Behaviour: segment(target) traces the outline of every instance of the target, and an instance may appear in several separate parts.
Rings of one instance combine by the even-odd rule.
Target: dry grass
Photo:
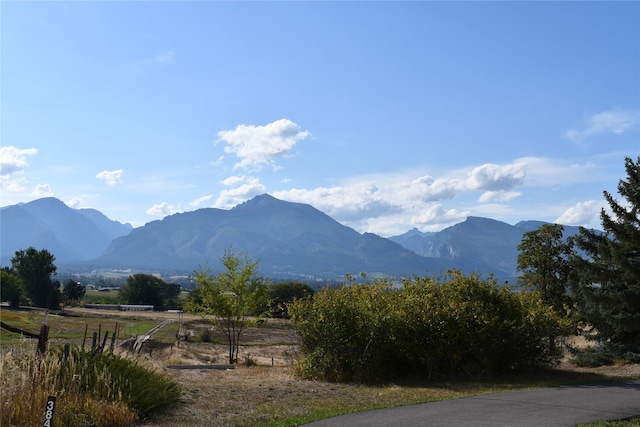
[[[292,426],[344,413],[466,396],[513,389],[589,382],[615,378],[640,378],[640,365],[624,365],[596,368],[576,368],[565,362],[556,370],[528,375],[464,381],[442,380],[438,382],[405,382],[375,386],[305,381],[294,378],[292,366],[296,358],[297,338],[289,322],[269,319],[265,327],[248,329],[243,337],[239,361],[250,359],[258,366],[239,366],[233,370],[196,369],[178,370],[165,368],[169,364],[211,365],[227,363],[227,350],[223,335],[215,333],[213,343],[183,342],[178,344],[161,336],[159,340],[150,340],[143,348],[143,355],[183,387],[183,393],[180,403],[169,410],[139,424],[139,427],[262,426]],[[159,322],[176,314],[145,312],[135,313],[109,312],[111,322],[125,316],[128,322],[151,321]],[[196,338],[200,330],[209,326],[199,318],[184,315],[183,326]],[[105,316],[105,313],[93,313],[86,310],[76,310],[81,316]]]
[[[183,386],[184,393],[181,404],[162,416],[144,423],[145,427],[183,426],[187,427],[222,426],[292,426],[343,413],[461,397],[469,395],[540,386],[588,382],[614,378],[640,377],[640,365],[628,365],[575,371],[569,366],[565,365],[558,370],[532,376],[508,377],[475,381],[446,381],[435,383],[404,383],[373,386],[304,381],[293,378],[290,367],[240,366],[232,370],[168,370],[167,374]]]

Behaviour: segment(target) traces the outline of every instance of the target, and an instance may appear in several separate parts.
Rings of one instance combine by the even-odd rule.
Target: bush
[[[615,363],[640,363],[640,354],[626,351],[623,346],[610,343],[601,343],[595,346],[572,350],[573,357],[570,362],[575,365],[581,367],[595,367],[607,365],[611,365]]]
[[[375,281],[371,284],[345,286],[339,289],[326,289],[316,294],[312,300],[298,300],[289,308],[293,321],[302,338],[301,349],[302,356],[296,372],[304,378],[337,381],[379,381],[397,377],[417,375],[430,378],[436,375],[488,375],[499,372],[548,366],[558,362],[562,352],[555,339],[568,331],[551,307],[545,306],[535,294],[517,294],[489,279],[483,280],[477,275],[465,276],[454,270],[441,279],[413,277],[405,279],[403,289],[393,291],[385,279]]]
[[[209,328],[205,328],[200,331],[199,335],[201,342],[206,343],[212,342],[213,340],[213,331]]]
[[[34,358],[32,353],[22,354],[7,353],[0,359],[0,376],[2,384],[2,409],[0,425],[30,426],[41,424],[48,396],[57,396],[54,425],[75,426],[128,426],[140,418],[144,418],[176,401],[181,393],[178,386],[137,359],[122,357],[111,354],[92,355],[74,347],[67,358],[60,349],[51,349],[44,357]]]

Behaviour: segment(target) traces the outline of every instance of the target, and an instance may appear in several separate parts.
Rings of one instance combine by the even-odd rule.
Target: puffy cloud
[[[49,184],[39,184],[41,185],[36,185],[36,186],[30,196],[38,198],[46,197],[50,197],[54,194]]]
[[[235,155],[241,160],[233,167],[254,170],[260,170],[264,164],[271,165],[274,169],[278,169],[274,159],[290,156],[291,151],[298,141],[305,139],[309,136],[309,132],[301,130],[300,126],[288,119],[280,119],[263,126],[245,125],[238,125],[235,129],[218,132],[218,142],[222,141],[226,143],[224,151]]]
[[[123,169],[118,169],[120,170],[115,170],[111,171],[107,170],[101,172],[96,175],[96,178],[103,180],[109,185],[111,186],[122,183]]]
[[[249,199],[266,192],[266,187],[262,184],[258,178],[250,177],[246,178],[246,182],[238,187],[231,189],[220,191],[219,196],[214,204],[214,207],[224,209],[233,207]]]
[[[388,214],[400,210],[400,206],[395,206],[393,202],[385,198],[385,192],[381,192],[372,181],[366,181],[346,186],[321,187],[310,190],[302,189],[275,192],[274,197],[296,202],[310,204],[332,217],[346,222],[365,216],[370,218]]]
[[[602,203],[595,200],[587,200],[589,201],[580,202],[563,212],[554,222],[556,223],[568,225],[581,225],[585,226],[597,220],[599,217],[600,212],[602,208]]]
[[[181,209],[166,202],[162,202],[162,203],[154,205],[145,212],[150,215],[161,216],[166,216],[181,212]]]
[[[22,149],[12,146],[0,147],[0,175],[4,176],[23,171],[27,164],[26,157],[35,155],[39,152],[34,148],[26,149]]]
[[[508,165],[504,165],[486,164],[475,168],[469,172],[465,185],[467,188],[475,190],[500,191],[510,190],[515,187],[523,184],[526,173],[527,167],[525,163],[513,163]]]
[[[423,201],[433,201],[453,199],[460,190],[460,185],[461,181],[457,179],[439,178],[434,180],[431,176],[423,176],[412,181],[410,185],[411,191],[415,191],[418,198]]]
[[[435,203],[425,207],[418,214],[411,217],[411,223],[419,227],[423,230],[430,230],[428,229],[440,230],[443,225],[447,225],[465,220],[469,215],[468,211],[461,212],[454,209],[447,210],[440,204]]]
[[[23,175],[25,169],[27,165],[27,157],[36,155],[38,152],[36,148],[22,149],[12,146],[0,147],[0,182],[3,190],[11,192],[19,192],[24,190],[23,184],[27,182]]]
[[[633,110],[614,109],[595,114],[589,118],[585,129],[581,130],[570,129],[563,135],[567,138],[576,142],[580,142],[589,137],[599,134],[607,133],[620,134],[627,132],[636,126],[640,123],[640,112]]]
[[[83,201],[81,198],[75,197],[70,200],[71,201],[66,202],[66,205],[74,209],[79,209],[83,205]]]

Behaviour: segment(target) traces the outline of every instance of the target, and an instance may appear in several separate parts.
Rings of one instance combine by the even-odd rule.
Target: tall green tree
[[[288,281],[270,285],[268,288],[269,297],[271,302],[271,315],[278,317],[289,317],[288,312],[288,305],[297,299],[305,299],[313,296],[315,292],[313,288],[307,283],[295,281]]]
[[[267,281],[259,274],[258,267],[259,261],[253,261],[244,253],[235,253],[232,249],[228,249],[220,259],[226,270],[215,275],[209,268],[200,268],[194,272],[194,278],[197,285],[193,298],[189,299],[185,305],[187,311],[204,315],[214,315],[216,324],[228,339],[228,359],[230,364],[237,363],[240,341],[243,330],[250,322],[249,316],[256,315],[260,309],[265,307],[269,302]]]
[[[140,273],[128,277],[126,283],[120,287],[119,294],[119,299],[127,304],[142,304],[158,306],[163,306],[167,289],[167,284],[161,279],[153,275]]]
[[[55,258],[47,249],[38,250],[33,247],[27,248],[29,249],[16,251],[14,256],[11,261],[13,269],[21,280],[27,295],[34,306],[54,309],[58,308],[61,298],[58,281],[53,281],[51,276],[56,274],[57,268],[54,264]]]
[[[565,306],[570,302],[567,294],[568,278],[571,271],[570,258],[573,252],[573,243],[569,240],[563,238],[564,226],[557,224],[545,224],[537,229],[524,233],[521,242],[518,246],[517,268],[521,273],[518,282],[523,288],[533,290],[539,293],[542,300],[547,304],[551,306],[560,314],[566,314]]]
[[[3,301],[8,301],[11,307],[18,307],[24,298],[25,298],[24,291],[20,278],[12,273],[10,269],[4,267],[0,272],[0,299]]]
[[[620,180],[617,189],[624,202],[618,201],[608,192],[604,190],[604,197],[610,207],[610,212],[602,208],[600,216],[604,233],[582,228],[575,239],[576,246],[584,253],[571,258],[574,272],[571,288],[577,302],[579,312],[584,320],[593,327],[588,337],[601,343],[618,354],[633,353],[640,356],[640,155],[635,162],[629,157],[625,158],[626,180]]]
[[[68,279],[63,288],[63,295],[67,300],[74,301],[80,301],[85,295],[86,291],[86,287],[76,280]]]

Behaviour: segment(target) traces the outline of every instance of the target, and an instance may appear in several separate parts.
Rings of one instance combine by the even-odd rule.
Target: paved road
[[[569,426],[601,420],[613,420],[640,416],[640,380],[626,381],[574,386],[507,392],[372,411],[344,415],[308,424],[307,427],[377,427],[400,426],[456,427],[476,426],[507,427],[554,427]]]

